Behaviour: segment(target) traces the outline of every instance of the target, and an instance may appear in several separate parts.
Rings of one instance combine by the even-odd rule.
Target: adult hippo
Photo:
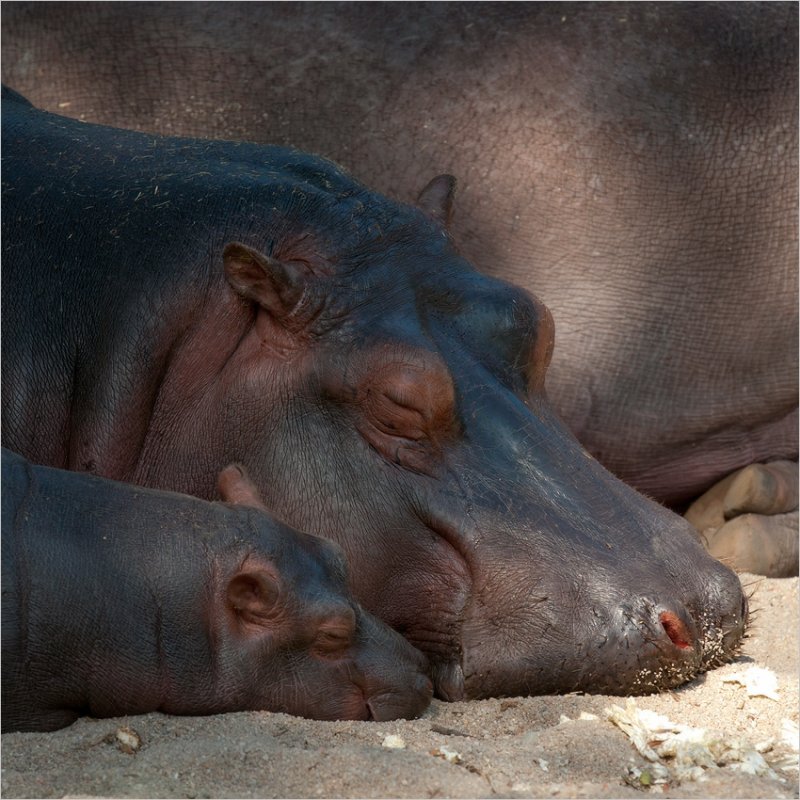
[[[752,462],[797,457],[797,75],[797,3],[330,3],[150,3],[12,3],[3,10],[3,77],[43,107],[91,120],[156,132],[289,144],[332,158],[379,191],[411,199],[432,173],[449,172],[460,178],[460,200],[453,231],[464,255],[481,269],[534,291],[553,311],[560,339],[547,384],[554,406],[589,451],[618,476],[659,500],[680,506],[726,475]]]
[[[320,719],[390,719],[420,715],[432,695],[423,656],[392,630],[362,610],[352,599],[346,587],[346,568],[340,551],[327,541],[292,530],[250,507],[260,503],[243,469],[231,465],[219,475],[223,498],[239,505],[213,503],[168,492],[138,488],[89,475],[37,466],[4,449],[2,453],[2,730],[52,730],[71,724],[81,713],[103,718],[158,710],[174,714],[206,714],[244,710],[273,710]]]
[[[559,691],[644,692],[675,685],[734,654],[743,635],[747,607],[737,576],[704,553],[686,522],[616,480],[588,455],[554,415],[543,391],[554,325],[546,308],[523,290],[477,273],[455,250],[443,223],[450,215],[452,180],[440,175],[421,192],[418,209],[397,204],[365,189],[329,162],[292,150],[258,145],[158,137],[86,124],[39,111],[11,92],[3,104],[3,442],[35,461],[211,498],[220,466],[235,460],[246,465],[269,510],[290,525],[335,539],[347,552],[355,597],[429,656],[438,695],[448,698]]]

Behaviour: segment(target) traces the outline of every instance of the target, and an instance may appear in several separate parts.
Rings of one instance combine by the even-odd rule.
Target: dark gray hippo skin
[[[685,521],[627,487],[591,458],[552,412],[543,387],[554,339],[549,311],[525,291],[476,272],[455,250],[444,224],[451,214],[452,184],[446,177],[435,178],[421,194],[418,207],[403,206],[366,189],[331,163],[294,150],[245,144],[164,138],[86,124],[42,112],[13,95],[3,102],[2,357],[3,443],[37,462],[212,499],[218,470],[230,462],[244,463],[271,513],[296,528],[334,539],[346,552],[356,599],[429,656],[437,694],[449,698],[580,690],[633,694],[673,686],[735,654],[746,624],[746,602],[736,575],[705,554]]]
[[[655,498],[678,506],[729,473],[752,462],[797,457],[797,151],[797,3],[224,3],[69,3],[3,3],[3,79],[43,108],[93,121],[156,132],[288,144],[334,159],[376,190],[411,200],[431,175],[447,171],[459,179],[459,202],[452,230],[463,255],[480,269],[533,291],[553,311],[559,335],[547,389],[557,411],[590,452],[615,474]]]
[[[340,550],[327,541],[292,530],[247,505],[212,503],[178,494],[136,487],[84,474],[36,466],[4,448],[2,458],[2,730],[51,730],[70,724],[82,714],[103,717],[151,712],[200,715],[243,710],[272,710],[319,719],[389,719],[418,716],[427,706],[432,692],[424,657],[393,631],[366,612],[352,599],[346,585],[346,567]],[[245,475],[234,466],[223,473],[232,499],[249,491]]]

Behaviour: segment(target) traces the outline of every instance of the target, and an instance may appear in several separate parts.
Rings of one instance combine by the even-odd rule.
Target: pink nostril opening
[[[687,649],[692,647],[692,638],[684,623],[672,612],[663,612],[659,615],[659,619],[667,635],[676,647],[683,649]]]

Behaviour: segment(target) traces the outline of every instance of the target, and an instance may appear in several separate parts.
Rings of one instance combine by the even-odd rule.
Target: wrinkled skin
[[[623,485],[585,452],[551,410],[543,387],[555,333],[548,309],[522,290],[478,273],[456,252],[444,226],[451,214],[452,182],[441,175],[424,189],[417,208],[399,205],[365,189],[328,162],[294,151],[243,144],[159,138],[69,121],[7,98],[3,106],[3,442],[34,460],[210,498],[219,466],[235,460],[246,465],[270,512],[295,527],[334,539],[346,551],[355,597],[429,656],[437,695],[448,698],[576,690],[635,693],[673,686],[733,655],[746,625],[746,602],[736,575],[704,553],[687,522]]]
[[[619,477],[659,500],[681,505],[736,469],[757,461],[797,457],[797,7],[795,3],[615,4],[502,3],[293,4],[12,4],[3,10],[3,79],[47,109],[95,121],[156,132],[289,144],[332,158],[376,189],[407,200],[437,171],[455,174],[461,186],[453,232],[463,254],[479,268],[535,292],[552,311],[560,333],[547,388],[557,410],[588,450]]]
[[[223,496],[242,505],[212,503],[168,492],[143,489],[83,474],[33,465],[14,453],[2,451],[2,722],[3,730],[52,730],[69,724],[82,714],[103,717],[159,711],[175,714],[200,714],[267,709],[319,719],[388,719],[418,716],[431,700],[424,656],[353,601],[346,587],[346,568],[340,551],[328,542],[290,529],[247,505],[259,505],[245,472],[234,466],[223,471]]]

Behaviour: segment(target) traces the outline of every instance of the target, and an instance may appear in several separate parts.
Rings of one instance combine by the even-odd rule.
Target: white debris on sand
[[[130,755],[134,754],[142,747],[142,740],[140,735],[133,729],[127,726],[121,726],[114,733],[113,738],[121,752]]]
[[[575,721],[566,715],[561,714],[559,720],[559,724],[570,723],[576,721],[595,721],[600,718],[596,715],[588,712],[582,711],[579,715]]]
[[[406,744],[403,738],[398,735],[390,734],[385,737],[382,742],[382,747],[389,749],[406,749]]]
[[[778,682],[776,674],[770,669],[759,667],[751,667],[743,672],[733,673],[722,678],[723,683],[737,683],[743,686],[750,697],[762,696],[777,701],[781,701],[778,692]]]
[[[429,751],[431,755],[442,758],[450,763],[459,764],[462,762],[462,755],[455,751],[442,746]]]
[[[607,718],[627,735],[641,755],[653,764],[649,768],[630,767],[626,780],[644,787],[674,782],[705,780],[710,770],[723,769],[784,781],[772,768],[785,769],[791,762],[791,747],[780,740],[771,739],[754,745],[744,737],[728,735],[715,731],[676,723],[662,715],[637,707],[634,701],[629,699],[624,708],[616,705],[606,709]]]
[[[780,749],[783,754],[776,754],[776,758],[772,763],[777,768],[796,771],[800,770],[800,728],[797,723],[787,718],[783,718],[781,725],[781,731],[779,739]]]

